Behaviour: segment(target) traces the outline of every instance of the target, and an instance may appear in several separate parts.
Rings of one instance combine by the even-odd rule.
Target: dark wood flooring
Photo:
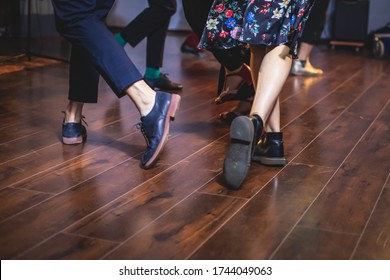
[[[139,159],[145,148],[144,138],[136,127],[139,117],[134,105],[126,98],[118,100],[105,83],[101,82],[99,104],[86,105],[84,113],[88,124],[88,141],[85,145],[65,146],[60,141],[62,113],[67,101],[68,65],[64,63],[0,76],[0,259],[316,259],[390,259],[390,60],[375,60],[367,53],[355,53],[353,49],[337,49],[332,51],[323,46],[316,48],[312,57],[312,63],[326,72],[320,78],[289,77],[281,94],[282,120],[288,164],[284,167],[268,167],[254,163],[241,190],[229,192],[223,185],[221,167],[229,139],[229,126],[218,121],[218,114],[235,104],[214,105],[219,64],[209,55],[201,59],[180,52],[180,45],[184,38],[184,34],[170,34],[167,39],[164,69],[172,80],[183,82],[182,101],[176,120],[172,123],[169,141],[158,165],[150,170],[139,169]],[[133,49],[125,47],[130,56],[143,72],[145,62],[145,44]]]

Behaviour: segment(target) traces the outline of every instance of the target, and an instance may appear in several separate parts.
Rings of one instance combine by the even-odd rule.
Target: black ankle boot
[[[265,165],[278,166],[285,165],[287,161],[284,155],[283,136],[282,132],[269,132],[264,134],[261,140],[256,147],[253,155],[252,160],[259,162]]]
[[[252,156],[254,152],[258,143],[262,137],[263,135],[263,130],[264,128],[263,121],[260,116],[256,115],[252,115],[248,118],[250,118],[253,124],[254,130],[253,145],[252,152]]]
[[[230,132],[230,143],[223,165],[223,174],[228,188],[233,189],[239,189],[246,177],[249,170],[254,151],[263,131],[263,121],[259,116],[253,115],[249,117],[245,116],[240,116],[234,119],[231,125]]]

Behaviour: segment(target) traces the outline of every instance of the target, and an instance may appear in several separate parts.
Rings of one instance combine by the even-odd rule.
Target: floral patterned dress
[[[202,37],[198,46],[207,49],[219,48],[225,49],[234,47],[243,43],[271,46],[275,46],[284,44],[289,46],[293,55],[296,56],[297,40],[302,32],[303,27],[307,19],[314,0],[215,0],[211,8]]]

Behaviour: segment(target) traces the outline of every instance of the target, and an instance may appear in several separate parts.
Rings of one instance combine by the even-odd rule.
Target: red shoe
[[[203,49],[198,48],[199,39],[197,35],[193,32],[191,32],[184,41],[181,46],[181,52],[193,54],[197,56],[203,56]]]

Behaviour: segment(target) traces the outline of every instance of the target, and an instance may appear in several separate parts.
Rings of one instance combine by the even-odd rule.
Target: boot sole
[[[271,157],[257,156],[259,157],[254,156],[252,157],[253,161],[254,161],[258,162],[264,165],[273,166],[282,166],[286,165],[287,161],[286,158],[282,157]]]
[[[157,161],[159,156],[163,150],[164,147],[168,139],[169,128],[170,126],[170,121],[174,121],[176,113],[180,105],[181,96],[180,98],[180,96],[176,94],[172,94],[170,103],[167,114],[165,119],[165,123],[162,138],[158,146],[157,147],[155,152],[148,162],[144,165],[141,165],[142,168],[147,169],[148,169],[154,166]]]
[[[87,136],[85,135],[77,137],[62,137],[62,140],[63,144],[70,145],[82,144],[82,143],[86,142],[86,140]]]
[[[223,167],[223,174],[228,188],[233,189],[237,189],[241,186],[245,179],[249,170],[252,156],[252,150],[254,134],[254,128],[252,122],[247,116],[241,116],[234,119],[231,125],[230,132],[230,136],[231,140],[228,149],[227,154],[224,160]]]

